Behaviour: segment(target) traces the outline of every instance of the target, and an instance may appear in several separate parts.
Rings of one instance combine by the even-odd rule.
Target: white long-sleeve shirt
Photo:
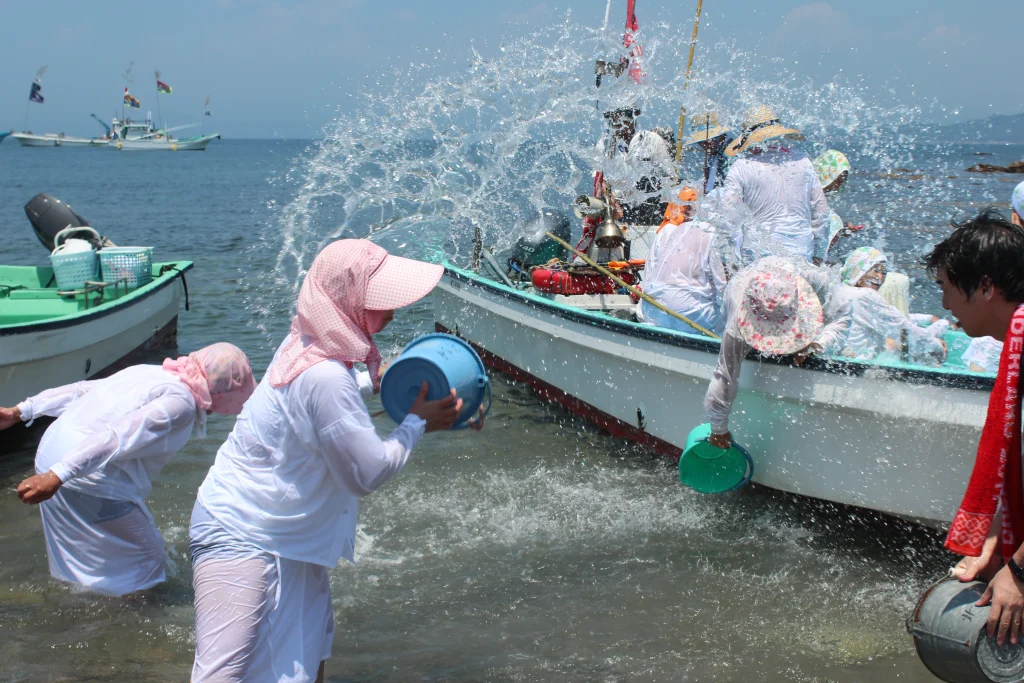
[[[199,490],[199,502],[228,533],[280,557],[332,567],[342,558],[353,561],[359,498],[377,489],[403,468],[425,428],[425,421],[411,414],[383,441],[377,435],[362,397],[372,390],[368,375],[348,368],[341,362],[330,360],[312,366],[287,385],[275,389],[268,380],[269,371],[246,404],[226,442],[220,447],[213,465]]]
[[[742,362],[752,349],[743,339],[738,330],[736,315],[739,301],[744,294],[738,288],[745,283],[751,268],[760,268],[784,270],[797,273],[810,284],[823,304],[824,326],[815,342],[823,348],[833,347],[849,326],[851,311],[849,305],[830,306],[831,297],[836,284],[831,278],[828,270],[795,259],[778,257],[768,257],[739,272],[731,281],[726,291],[723,309],[726,325],[722,338],[717,363],[705,397],[704,407],[714,434],[728,433],[728,421],[732,406],[738,393]]]
[[[938,366],[945,360],[946,350],[938,338],[948,327],[948,322],[939,321],[926,328],[920,326],[917,321],[931,322],[931,317],[915,316],[918,321],[913,320],[888,303],[874,289],[838,284],[834,288],[825,311],[826,319],[841,309],[849,310],[848,322],[841,334],[837,335],[825,349],[826,354],[862,360],[872,360],[888,351],[898,355],[902,329],[907,333],[910,361],[919,365]]]
[[[725,206],[735,209],[742,203],[752,212],[755,225],[748,228],[743,240],[743,250],[750,253],[750,258],[788,254],[794,257],[809,261],[814,257],[824,258],[828,245],[828,231],[830,219],[830,209],[810,160],[801,152],[769,147],[759,154],[747,154],[732,162],[723,190]]]
[[[681,225],[667,224],[659,232],[645,266],[644,291],[664,306],[687,317],[708,330],[720,335],[724,325],[721,309],[726,283],[724,266],[714,244],[714,229],[704,222],[686,222]],[[636,308],[639,320],[663,327],[694,333],[698,331],[641,300]]]
[[[45,391],[19,404],[24,422],[44,415],[58,418],[46,431],[39,444],[35,464],[37,473],[53,472],[63,483],[64,487],[107,499],[142,503],[151,491],[153,478],[187,442],[198,416],[195,400],[186,386],[159,366],[141,365],[128,368],[101,380],[85,381]]]

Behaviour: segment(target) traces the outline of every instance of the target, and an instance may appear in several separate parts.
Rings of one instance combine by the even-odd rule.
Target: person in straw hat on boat
[[[342,559],[353,562],[359,499],[370,494],[402,470],[423,433],[451,428],[463,403],[456,395],[428,402],[425,382],[407,417],[383,441],[377,434],[363,399],[374,392],[382,358],[372,338],[392,320],[396,309],[412,304],[431,292],[443,273],[442,266],[393,256],[369,240],[338,240],[319,252],[302,284],[290,330],[199,489],[191,520],[190,547],[194,572],[196,647],[192,681],[292,683],[324,680],[324,662],[330,655],[335,627],[328,571]],[[356,362],[365,364],[369,371],[356,373]],[[482,417],[471,426],[482,428]]]
[[[774,111],[763,105],[749,111],[742,123],[740,135],[725,148],[725,156],[738,157],[731,165],[724,188],[725,205],[745,204],[757,225],[744,238],[743,249],[750,259],[770,255],[789,255],[803,260],[820,262],[824,258],[828,238],[829,206],[810,160],[800,151],[792,147],[792,141],[804,139],[799,130],[783,125]]]
[[[705,195],[709,194],[717,187],[724,185],[727,176],[728,160],[724,152],[729,141],[728,136],[730,128],[720,125],[717,113],[708,111],[697,114],[690,118],[691,130],[691,136],[684,141],[685,146],[697,145],[705,153],[704,175],[703,182]]]
[[[50,389],[23,401],[16,408],[0,409],[0,430],[19,420],[27,422],[43,416],[56,417],[40,441],[35,461],[36,474],[17,486],[18,497],[27,504],[39,504],[51,576],[105,595],[119,596],[151,587],[165,580],[166,553],[163,539],[145,502],[154,478],[194,434],[204,438],[208,412],[237,416],[256,386],[246,354],[231,344],[221,342],[176,359],[166,359],[162,366],[136,364],[108,377]]]
[[[705,397],[704,407],[712,428],[710,443],[718,448],[728,448],[733,441],[729,428],[729,416],[738,391],[742,361],[752,349],[766,356],[793,356],[794,364],[801,365],[812,355],[833,347],[849,325],[848,308],[840,308],[832,319],[826,318],[825,313],[834,285],[827,270],[795,258],[771,256],[759,260],[737,273],[727,286],[723,308],[725,324],[717,363]]]

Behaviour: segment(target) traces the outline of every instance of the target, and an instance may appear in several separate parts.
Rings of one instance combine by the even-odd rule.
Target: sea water
[[[495,376],[495,404],[484,432],[428,435],[401,476],[362,501],[356,565],[342,564],[330,571],[337,627],[328,680],[340,681],[929,681],[902,626],[918,594],[953,561],[935,532],[887,518],[755,488],[710,498],[680,487],[671,462],[601,433],[571,415],[538,401],[528,389]],[[152,355],[152,361],[226,339],[246,349],[260,375],[287,329],[300,278],[321,245],[337,237],[370,237],[396,253],[466,262],[475,229],[500,250],[515,242],[516,228],[542,206],[566,207],[602,162],[592,80],[592,59],[612,49],[613,42],[568,24],[506,47],[497,59],[475,58],[464,71],[437,77],[433,55],[369,90],[362,111],[339,117],[320,141],[216,141],[206,153],[149,155],[97,150],[0,148],[0,263],[46,264],[21,206],[40,190],[68,202],[102,233],[123,245],[153,245],[155,260],[191,258],[197,265],[188,276],[191,310],[180,314],[178,346]],[[194,654],[191,569],[187,554],[187,524],[197,489],[233,421],[212,415],[207,439],[191,441],[157,478],[149,504],[168,545],[171,569],[167,584],[118,600],[84,593],[49,579],[38,511],[19,502],[13,488],[33,472],[31,448],[0,458],[0,679],[16,681],[185,680]],[[1024,157],[1024,147],[937,146],[906,131],[929,112],[880,105],[864,83],[809,84],[784,70],[773,88],[749,75],[751,56],[722,47],[714,73],[690,86],[695,95],[720,102],[730,114],[763,97],[808,133],[807,150],[836,146],[850,154],[855,170],[847,191],[832,203],[843,219],[869,226],[846,247],[879,243],[914,280],[914,309],[940,313],[937,293],[917,264],[921,253],[948,231],[949,218],[1007,198],[1017,177],[964,174],[977,161],[1001,164]],[[643,125],[674,124],[680,83],[671,36],[647,42],[651,83]],[[385,356],[394,355],[412,338],[434,329],[430,299],[403,311],[378,339]],[[383,435],[393,426],[383,417],[375,423]]]

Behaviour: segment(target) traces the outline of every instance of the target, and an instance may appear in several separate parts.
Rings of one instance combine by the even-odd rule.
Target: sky
[[[234,138],[316,138],[333,118],[358,106],[358,93],[394,71],[441,49],[443,71],[464,72],[472,50],[491,56],[505,43],[570,16],[574,22],[597,27],[604,18],[605,0],[487,1],[473,0],[180,0],[174,3],[61,0],[0,0],[0,130],[24,128],[29,87],[40,66],[49,66],[42,80],[46,103],[28,105],[28,129],[88,136],[102,131],[88,116],[93,113],[108,122],[121,103],[126,68],[134,60],[132,92],[157,116],[154,71],[159,69],[175,91],[159,98],[160,113],[169,127],[202,121],[206,128]],[[974,0],[966,12],[962,0],[831,0],[823,3],[782,0],[704,0],[699,49],[709,49],[724,42],[775,59],[821,83],[839,77],[881,83],[895,79],[914,88],[894,95],[906,104],[921,104],[932,120],[962,121],[991,115],[1024,113],[1024,62],[1019,55],[1024,39],[1024,0]],[[692,27],[697,0],[637,0],[637,13],[642,29],[655,30],[655,22]],[[625,0],[613,0],[611,25],[623,25]],[[203,102],[209,94],[212,117],[203,120]]]

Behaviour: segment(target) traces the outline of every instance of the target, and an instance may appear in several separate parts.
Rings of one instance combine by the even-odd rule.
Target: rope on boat
[[[602,274],[610,278],[635,296],[639,297],[660,310],[684,322],[705,335],[715,339],[721,338],[717,335],[678,313],[669,309],[642,291],[627,283],[607,269],[601,266],[565,241],[548,231],[546,235],[568,249],[585,262]]]

